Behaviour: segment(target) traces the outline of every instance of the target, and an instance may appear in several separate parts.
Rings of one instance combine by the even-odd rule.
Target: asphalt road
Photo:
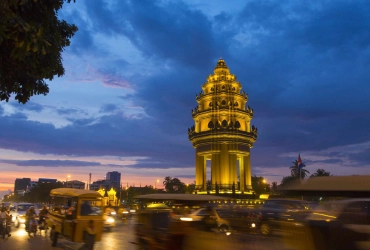
[[[0,250],[56,250],[63,249],[76,250],[80,248],[84,243],[74,243],[67,240],[62,237],[59,237],[57,247],[51,247],[51,241],[48,234],[46,235],[44,231],[38,232],[36,236],[29,236],[25,229],[23,225],[18,229],[13,226],[12,227],[11,237],[7,237],[4,239],[0,239]],[[101,242],[97,242],[94,249],[107,249],[111,250],[120,249],[126,249],[133,250],[137,248],[135,244],[133,244],[135,235],[134,236],[135,221],[131,220],[129,223],[125,223],[118,221],[117,225],[110,231],[104,231],[103,236]]]
[[[213,233],[203,233],[198,233],[188,238],[185,245],[185,249],[231,249],[236,250],[241,249],[264,250],[291,250],[296,248],[290,246],[284,241],[284,237],[279,236],[265,237],[260,235],[240,234],[233,234],[229,236],[221,235]],[[81,243],[73,243],[61,237],[59,238],[57,247],[52,247],[50,237],[43,232],[39,232],[36,236],[29,236],[25,231],[24,226],[17,229],[12,227],[11,237],[3,239],[0,239],[0,250],[56,250],[61,249],[78,250],[83,244]],[[106,230],[103,234],[102,241],[96,243],[94,249],[97,250],[103,249],[114,250],[137,250],[138,246],[134,244],[135,240],[135,220],[131,220],[129,223],[125,223],[118,221],[117,225],[110,232]]]

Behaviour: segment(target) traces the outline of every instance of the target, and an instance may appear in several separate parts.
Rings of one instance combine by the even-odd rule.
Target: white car
[[[12,221],[14,224],[17,229],[20,225],[25,223],[26,219],[26,213],[28,209],[32,206],[34,206],[34,204],[30,203],[19,203],[12,207],[11,207],[10,211],[10,215],[12,215]]]
[[[211,208],[213,209],[205,208],[201,208],[189,214],[185,215],[179,215],[174,219],[178,219],[182,221],[202,221],[205,217],[209,217],[215,224],[216,227],[217,225],[218,230],[222,232],[230,230],[230,226],[228,221],[222,218],[223,217],[222,215],[224,210],[223,209]]]

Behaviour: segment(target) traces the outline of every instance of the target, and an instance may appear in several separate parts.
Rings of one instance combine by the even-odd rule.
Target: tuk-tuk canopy
[[[90,198],[102,198],[101,194],[96,191],[90,190],[79,189],[67,188],[58,188],[56,189],[52,189],[50,192],[50,196],[69,197]]]

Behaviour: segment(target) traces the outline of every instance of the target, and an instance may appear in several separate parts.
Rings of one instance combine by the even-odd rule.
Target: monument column
[[[229,172],[229,177],[231,185],[234,184],[235,184],[235,188],[237,189],[237,178],[236,165],[237,159],[235,154],[230,154],[229,157],[229,167],[230,165]]]
[[[216,183],[216,181],[219,186],[220,184],[220,154],[217,153],[212,155],[211,166],[211,172],[212,178],[211,183],[212,181],[212,187],[215,188]]]
[[[245,191],[245,173],[244,158],[242,155],[239,159],[239,163],[240,175],[240,190],[241,192]]]
[[[199,188],[203,189],[205,185],[206,184],[204,180],[205,178],[205,161],[204,156],[201,156],[196,153],[196,174],[195,172],[196,178],[196,187]]]
[[[231,183],[230,182],[229,173],[230,166],[229,168],[229,158],[228,145],[226,144],[221,144],[220,149],[221,147],[220,162],[220,187],[219,185],[220,189],[227,189],[232,187],[228,185]]]
[[[244,160],[245,177],[245,185],[247,190],[252,190],[251,176],[250,159],[250,154],[246,155],[248,156],[243,156]]]

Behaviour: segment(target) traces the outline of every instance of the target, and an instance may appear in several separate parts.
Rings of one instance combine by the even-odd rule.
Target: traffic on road
[[[128,209],[121,207],[110,207],[105,209],[104,220],[110,219],[111,223],[105,222],[100,242],[95,242],[93,249],[166,249],[170,250],[181,249],[263,249],[286,250],[301,249],[305,250],[318,249],[370,249],[370,199],[366,198],[352,199],[344,199],[317,204],[308,204],[300,199],[267,199],[262,205],[245,207],[237,206],[215,205],[174,207],[169,206],[164,203],[160,206],[151,206],[132,212]],[[53,235],[50,228],[44,228],[38,225],[36,233],[30,234],[26,230],[26,222],[20,223],[20,208],[26,204],[15,204],[15,207],[7,207],[9,216],[13,217],[10,223],[10,230],[11,236],[0,237],[0,249],[85,249],[85,242],[74,242],[59,233],[57,243],[53,246]]]

